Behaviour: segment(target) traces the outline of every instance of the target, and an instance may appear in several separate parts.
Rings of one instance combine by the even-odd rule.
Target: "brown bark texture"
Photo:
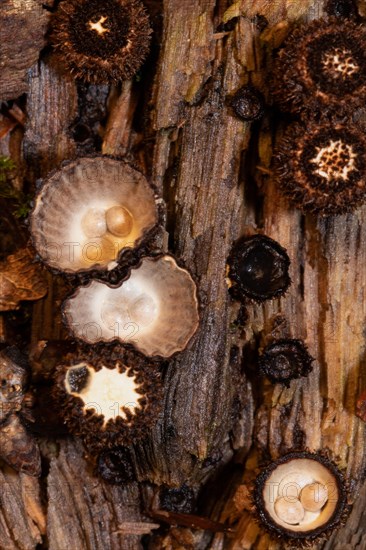
[[[11,103],[2,110],[2,127],[13,128],[0,139],[0,154],[12,156],[17,166],[14,185],[35,190],[36,182],[68,159],[94,152],[122,156],[140,167],[157,187],[166,204],[166,224],[155,244],[177,255],[196,279],[200,304],[200,327],[187,349],[164,366],[165,401],[163,411],[149,437],[130,448],[136,481],[112,486],[96,475],[87,451],[79,440],[54,432],[38,435],[43,467],[40,480],[15,472],[4,464],[0,472],[0,550],[48,548],[52,550],[129,550],[142,548],[280,550],[285,545],[270,538],[256,522],[248,493],[261,461],[275,459],[290,449],[325,450],[345,473],[353,509],[345,525],[327,540],[312,545],[313,549],[366,549],[364,470],[366,465],[366,425],[354,414],[357,397],[366,388],[365,359],[366,206],[350,214],[324,219],[301,214],[285,201],[273,184],[271,173],[272,149],[283,125],[268,108],[262,121],[253,125],[237,119],[229,105],[229,97],[248,82],[258,87],[268,99],[268,74],[274,53],[294,23],[323,16],[323,2],[288,0],[148,0],[147,5],[154,29],[152,51],[138,79],[117,86],[89,85],[76,81],[56,64],[51,50],[46,49],[28,72],[27,95],[16,102],[26,112],[24,126],[12,124]],[[284,297],[261,304],[248,304],[246,314],[229,296],[226,280],[226,260],[234,240],[243,234],[257,232],[270,236],[287,249],[291,262],[292,285]],[[31,353],[35,382],[49,379],[57,349],[68,336],[61,322],[60,303],[69,289],[62,278],[43,271],[48,283],[48,294],[26,309],[30,326],[27,351]],[[273,336],[304,338],[315,361],[311,375],[292,382],[289,388],[257,378],[254,352]],[[169,510],[194,514],[193,527],[178,518],[162,521],[155,513],[175,488],[178,501]],[[1,325],[1,343],[18,343],[11,314],[4,314]],[[18,4],[19,18],[23,13],[23,1]],[[22,33],[21,22],[15,32]]]

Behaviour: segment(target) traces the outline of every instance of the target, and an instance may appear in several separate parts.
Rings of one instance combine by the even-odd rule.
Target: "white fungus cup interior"
[[[195,284],[187,271],[179,267],[171,256],[164,256],[157,259],[145,257],[139,266],[132,269],[129,278],[116,288],[111,287],[101,282],[93,281],[88,285],[79,287],[75,294],[64,303],[64,312],[68,325],[73,335],[91,344],[100,341],[110,341],[117,339],[125,343],[131,343],[145,355],[168,357],[185,348],[198,326],[199,318]]]
[[[94,268],[107,269],[113,266],[121,251],[126,248],[133,248],[136,244],[157,222],[158,217],[154,192],[143,175],[124,162],[108,158],[99,157],[79,159],[67,165],[47,180],[36,197],[34,210],[31,216],[30,229],[37,252],[50,267],[67,272],[73,272]]]
[[[84,410],[93,410],[96,415],[104,416],[104,426],[109,420],[113,420],[118,416],[126,420],[126,415],[124,409],[129,409],[131,413],[140,408],[139,400],[142,396],[138,391],[139,386],[136,382],[134,376],[129,376],[128,369],[121,373],[118,367],[111,369],[104,366],[97,371],[91,366],[84,363],[79,363],[68,368],[65,377],[64,385],[67,393],[73,396],[78,397],[83,401],[83,406]],[[77,388],[73,387],[73,376],[77,376],[83,370],[83,382],[82,386]]]
[[[286,529],[296,532],[310,531],[320,527],[329,521],[336,509],[339,498],[338,486],[333,474],[319,461],[305,458],[291,460],[278,466],[266,480],[263,490],[263,499],[266,510],[273,522]],[[302,508],[301,499],[306,492],[308,497],[312,494],[312,499],[315,503],[319,502],[318,511],[312,512]],[[317,484],[325,488],[327,497],[325,502],[317,490],[309,491],[313,487],[318,487]],[[291,519],[291,514],[296,517],[297,513],[298,520]],[[303,493],[304,488],[308,488]]]

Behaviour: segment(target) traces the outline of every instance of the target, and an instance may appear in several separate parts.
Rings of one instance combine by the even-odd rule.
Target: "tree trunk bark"
[[[251,512],[247,489],[263,456],[274,460],[292,448],[326,449],[347,476],[353,510],[346,524],[330,540],[313,544],[313,549],[359,549],[366,548],[364,469],[366,465],[365,426],[355,414],[356,397],[366,387],[364,321],[366,314],[365,286],[366,260],[366,206],[353,213],[324,220],[300,213],[287,205],[271,181],[271,156],[277,133],[283,131],[268,109],[263,120],[254,126],[235,117],[228,103],[228,97],[249,81],[268,95],[266,83],[273,52],[295,22],[322,16],[322,2],[301,1],[231,0],[151,0],[147,3],[156,32],[153,48],[140,82],[124,82],[121,87],[87,86],[60,72],[47,52],[29,73],[25,131],[20,137],[16,130],[1,141],[1,154],[11,154],[31,185],[68,159],[95,151],[124,156],[138,164],[157,186],[167,205],[166,225],[156,243],[181,258],[197,282],[200,305],[200,327],[188,349],[169,362],[164,371],[165,397],[164,410],[150,437],[130,449],[138,481],[114,486],[97,478],[86,458],[88,450],[71,437],[39,438],[45,467],[39,481],[3,468],[0,481],[0,549],[107,550],[150,548],[279,550],[284,547],[261,530]],[[238,320],[244,311],[229,297],[226,281],[226,260],[234,240],[247,232],[263,232],[286,248],[291,260],[292,284],[285,297],[260,305],[248,304],[244,328]],[[310,376],[292,382],[289,388],[261,381],[256,375],[252,352],[270,335],[303,338],[316,360]],[[62,279],[48,274],[49,294],[33,306],[30,342],[32,351],[46,341],[59,341],[68,338],[61,322],[60,304],[68,289]],[[232,530],[223,533],[177,524],[167,528],[150,511],[162,506],[162,492],[175,487],[180,498],[189,493],[192,502],[182,504],[181,509],[226,525]],[[91,138],[82,142],[77,136],[78,124],[91,125]],[[258,25],[259,15],[265,16],[269,25],[264,29]]]

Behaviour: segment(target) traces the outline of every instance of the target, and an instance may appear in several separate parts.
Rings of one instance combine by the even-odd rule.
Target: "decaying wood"
[[[42,7],[48,3],[41,0],[2,0],[0,8],[0,100],[7,100],[16,98],[28,91],[27,72],[36,62],[45,43],[45,35],[50,14]]]
[[[127,83],[110,91],[102,152],[110,154],[124,154],[144,167],[166,201],[169,249],[183,260],[198,283],[202,324],[187,350],[171,361],[165,370],[165,408],[151,437],[130,449],[138,481],[119,486],[109,485],[94,475],[92,463],[81,443],[70,438],[40,438],[43,457],[50,467],[39,482],[4,468],[0,475],[2,487],[11,488],[6,499],[0,490],[0,548],[34,549],[40,541],[53,550],[77,549],[109,550],[141,548],[141,534],[149,534],[149,548],[236,549],[283,549],[259,528],[251,513],[249,488],[261,459],[274,459],[291,448],[326,449],[345,472],[354,509],[346,525],[332,539],[313,548],[360,549],[365,548],[364,504],[366,500],[366,484],[362,488],[366,459],[365,424],[354,414],[357,397],[366,388],[364,322],[365,316],[366,206],[346,216],[325,220],[300,215],[281,198],[271,179],[271,151],[283,128],[269,111],[261,123],[253,127],[236,119],[226,99],[248,81],[267,93],[266,81],[274,47],[278,47],[294,21],[322,16],[322,3],[256,0],[165,0],[161,3],[150,0],[149,8],[164,15],[159,54],[153,82]],[[70,130],[79,114],[77,83],[55,68],[51,58],[46,57],[30,71],[23,150],[15,160],[33,184],[73,155],[78,151]],[[225,280],[226,259],[233,241],[246,231],[262,231],[286,247],[291,259],[292,286],[285,297],[261,306],[249,304],[244,328],[237,321],[240,307],[229,298]],[[316,360],[310,377],[293,381],[288,389],[257,378],[252,353],[271,336],[304,338]],[[146,513],[159,507],[160,487],[178,487],[187,484],[200,502],[190,513],[230,527],[234,532],[220,533],[178,525],[155,530],[157,521]],[[31,338],[35,350],[38,342],[66,338],[60,316],[60,303],[67,289],[62,279],[48,275],[49,294],[34,305]],[[268,27],[258,26],[257,14],[267,17]],[[41,507],[40,493],[47,491],[47,507]],[[34,362],[37,380],[42,377],[41,364]],[[134,121],[143,111],[144,127]]]

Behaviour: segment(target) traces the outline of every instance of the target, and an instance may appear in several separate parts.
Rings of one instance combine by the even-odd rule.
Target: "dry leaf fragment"
[[[48,289],[46,278],[40,265],[35,263],[31,251],[27,248],[22,248],[12,255],[8,256],[4,261],[0,262],[0,311],[7,311],[19,308],[19,302],[23,300],[36,300],[42,298],[47,293]]]

